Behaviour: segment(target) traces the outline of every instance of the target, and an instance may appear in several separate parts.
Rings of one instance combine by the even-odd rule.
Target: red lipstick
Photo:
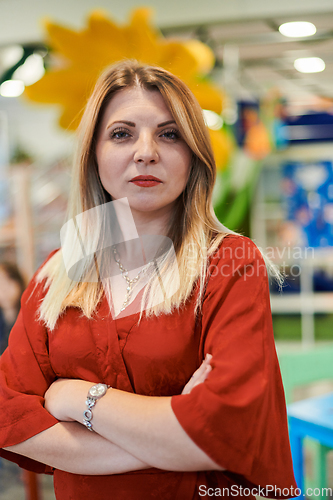
[[[158,178],[151,175],[141,175],[133,178],[129,181],[131,182],[138,186],[143,187],[152,187],[162,183],[162,181]]]

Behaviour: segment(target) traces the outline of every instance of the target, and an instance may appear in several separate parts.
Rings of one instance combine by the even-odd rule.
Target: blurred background
[[[0,0],[0,350],[4,348],[9,331],[15,319],[22,288],[51,251],[60,246],[59,230],[65,221],[71,166],[77,128],[83,108],[98,76],[105,67],[125,57],[159,65],[176,74],[187,83],[201,104],[214,148],[218,172],[214,195],[214,206],[219,219],[229,228],[251,237],[286,276],[282,291],[271,282],[271,300],[275,337],[288,404],[333,393],[333,29],[333,0],[246,0],[168,0],[111,2],[107,0],[63,0]],[[2,461],[0,467],[0,500],[53,498],[51,479],[22,474],[10,463]],[[306,439],[304,450],[305,484],[314,487],[333,486],[333,459],[328,444]]]

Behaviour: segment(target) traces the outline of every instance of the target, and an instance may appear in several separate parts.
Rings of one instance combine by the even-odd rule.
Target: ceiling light
[[[315,57],[309,57],[305,58],[299,58],[294,61],[294,66],[296,70],[302,73],[315,73],[323,71],[325,68],[325,63],[321,58]]]
[[[207,126],[209,128],[213,130],[218,130],[222,128],[223,124],[223,120],[221,116],[214,112],[210,110],[203,110],[204,119]]]
[[[24,53],[23,47],[19,45],[13,45],[5,47],[1,50],[0,55],[1,66],[6,69],[9,68],[19,62],[22,57],[23,57]]]
[[[19,80],[8,80],[4,82],[3,82],[0,87],[0,95],[4,97],[17,97],[23,93],[25,88],[23,81]]]
[[[287,37],[305,37],[314,35],[316,33],[316,29],[315,25],[309,22],[289,22],[282,24],[279,28],[279,32],[283,35]]]
[[[15,71],[13,75],[13,79],[17,80],[21,80],[26,85],[31,85],[36,82],[42,78],[45,72],[43,58],[40,54],[31,54],[26,60],[23,65],[22,65]]]

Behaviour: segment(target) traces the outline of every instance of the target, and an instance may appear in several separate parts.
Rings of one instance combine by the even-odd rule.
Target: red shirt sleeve
[[[21,309],[16,322],[10,334],[8,347],[0,358],[0,405],[1,409],[0,448],[6,447],[22,442],[56,424],[57,420],[45,410],[43,397],[47,389],[56,377],[50,364],[48,352],[48,337],[46,328],[36,317],[38,307],[43,294],[43,283],[36,284],[34,277],[21,298]],[[37,472],[50,472],[50,468],[29,459],[4,450],[0,450],[0,455],[17,463],[21,466]]]
[[[278,488],[297,488],[293,473],[288,433],[284,393],[275,349],[270,308],[268,279],[265,263],[260,252],[250,239],[239,236],[227,236],[210,264],[211,277],[208,282],[202,308],[202,331],[205,353],[212,353],[212,370],[205,382],[194,388],[190,394],[174,396],[172,400],[172,408],[178,420],[190,438],[218,464],[231,472],[242,476],[255,485],[261,486],[272,485]]]

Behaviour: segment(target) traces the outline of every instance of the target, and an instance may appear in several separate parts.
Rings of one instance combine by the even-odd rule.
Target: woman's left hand
[[[72,421],[75,419],[70,417],[70,415],[75,407],[76,399],[84,403],[86,395],[91,384],[91,383],[80,380],[70,379],[62,379],[60,378],[53,382],[44,395],[45,401],[44,406],[48,412],[60,421]]]

